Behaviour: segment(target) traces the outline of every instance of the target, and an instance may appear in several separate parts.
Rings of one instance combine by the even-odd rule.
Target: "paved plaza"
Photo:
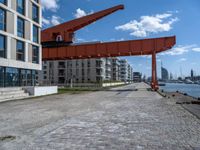
[[[196,150],[200,149],[200,120],[182,107],[181,105],[177,105],[175,100],[163,98],[156,92],[147,91],[148,86],[143,83],[138,83],[105,91],[77,94],[68,94],[56,95],[33,99],[6,102],[0,104],[0,150],[51,150],[82,149],[87,150],[104,149],[108,150],[112,149],[125,150],[141,150],[145,149],[154,150],[166,149],[171,150]]]

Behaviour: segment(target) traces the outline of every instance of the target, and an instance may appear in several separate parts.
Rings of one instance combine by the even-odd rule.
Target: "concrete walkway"
[[[134,84],[123,87],[111,89],[112,90],[84,94],[70,95],[57,95],[36,99],[8,102],[0,104],[0,150],[35,150],[40,149],[44,150],[81,149],[117,149],[122,150],[131,149],[151,149],[167,149],[172,150],[180,149],[191,150],[200,148],[200,120],[198,119],[179,105],[177,105],[173,99],[164,99],[158,93],[147,91],[148,86],[142,83],[140,84]]]

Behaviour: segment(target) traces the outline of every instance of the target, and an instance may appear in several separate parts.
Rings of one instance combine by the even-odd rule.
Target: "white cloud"
[[[89,13],[88,13],[80,8],[79,7],[76,11],[76,13],[74,15],[75,18],[79,18],[89,15],[93,13],[93,11],[92,11]]]
[[[51,19],[51,24],[55,26],[56,25],[60,24],[61,18],[58,16],[53,15]]]
[[[179,62],[183,62],[188,60],[186,58],[182,58],[177,61]]]
[[[42,20],[42,25],[45,26],[53,25],[54,26],[60,24],[62,19],[58,16],[54,15],[50,18],[48,18],[48,19],[43,17]]]
[[[74,15],[75,18],[79,18],[87,15],[87,13],[83,10],[79,8],[76,10],[76,13]]]
[[[55,12],[59,7],[58,2],[60,1],[58,0],[41,0],[41,3],[44,10],[50,10]]]
[[[172,25],[177,21],[178,21],[178,18],[176,17],[172,17],[173,14],[171,13],[165,13],[161,14],[157,14],[153,16],[141,16],[139,21],[135,20],[129,22],[123,25],[122,25],[115,27],[116,30],[129,31],[131,32],[130,35],[138,37],[146,37],[150,34],[153,33],[157,33],[166,31],[170,31],[172,29]]]
[[[42,25],[46,26],[44,25],[50,25],[50,21],[47,19],[43,17],[42,18]]]
[[[180,45],[178,46],[171,49],[171,50],[161,53],[160,55],[173,55],[171,56],[177,55],[181,55],[187,53],[191,51],[200,52],[200,47],[196,47],[198,46],[194,44],[192,45],[184,45],[186,46]]]
[[[200,52],[200,48],[193,48],[192,50],[196,52]]]

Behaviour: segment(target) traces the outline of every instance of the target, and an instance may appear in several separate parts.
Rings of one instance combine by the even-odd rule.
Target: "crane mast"
[[[60,45],[66,45],[72,43],[73,43],[74,36],[74,32],[98,20],[115,12],[121,9],[125,9],[123,5],[120,5],[94,13],[83,17],[66,22],[50,28],[46,29],[42,31],[42,44],[43,46],[56,45],[56,43]]]

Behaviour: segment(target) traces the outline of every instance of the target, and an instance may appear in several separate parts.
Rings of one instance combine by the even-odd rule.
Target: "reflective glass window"
[[[18,16],[17,25],[17,34],[18,36],[23,38],[24,36],[25,24],[24,26],[25,22],[24,19],[23,19],[19,17]]]
[[[4,9],[0,8],[0,30],[1,30],[5,31],[6,29],[6,11]]]
[[[7,4],[7,0],[0,0],[0,4],[1,3],[6,5]]]
[[[25,14],[25,1],[23,0],[17,0],[17,12],[23,15]]]
[[[6,68],[5,84],[6,87],[10,87],[19,86],[19,69],[15,68]]]
[[[38,64],[39,62],[39,47],[37,46],[32,46],[32,62]]]
[[[33,25],[33,42],[38,43],[39,39],[39,28],[37,26]]]
[[[0,67],[0,87],[4,87],[4,83],[5,71],[4,72],[5,68],[4,67]]]
[[[34,3],[32,6],[32,18],[35,22],[39,22],[39,10],[38,5],[37,7]]]
[[[0,57],[6,58],[6,37],[2,35],[0,35]]]
[[[20,41],[17,41],[17,48],[16,52],[17,50],[16,55],[16,59],[21,61],[25,61],[25,49],[24,42]]]

